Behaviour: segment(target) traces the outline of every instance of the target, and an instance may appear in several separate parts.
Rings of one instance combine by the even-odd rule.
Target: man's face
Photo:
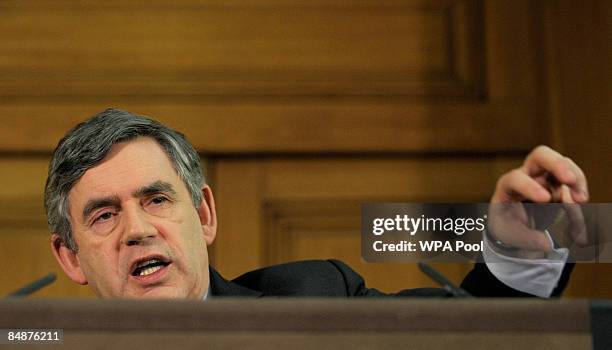
[[[167,298],[202,298],[209,284],[207,245],[212,243],[216,229],[213,200],[208,187],[204,192],[205,198],[199,208],[195,208],[188,190],[174,169],[170,160],[156,141],[150,138],[139,138],[132,141],[116,144],[104,160],[86,172],[69,193],[70,222],[78,249],[76,254],[64,247],[56,248],[56,255],[69,276],[78,283],[88,283],[99,297]]]

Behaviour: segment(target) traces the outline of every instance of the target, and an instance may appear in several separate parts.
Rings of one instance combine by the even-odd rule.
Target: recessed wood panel
[[[158,96],[205,95],[209,96],[378,95],[474,97],[480,91],[484,67],[475,68],[473,57],[484,57],[478,27],[481,22],[478,1],[387,1],[320,1],[316,2],[254,1],[243,3],[216,1],[187,1],[142,3],[138,1],[73,3],[69,2],[37,3],[6,3],[1,6],[0,39],[3,43],[0,53],[0,96],[64,96],[69,95]]]
[[[386,292],[398,292],[401,288],[440,287],[427,276],[420,272],[416,264],[376,263],[365,262],[361,256],[360,202],[346,201],[337,202],[324,200],[320,201],[292,202],[294,201],[268,203],[264,212],[265,232],[263,233],[265,266],[298,260],[317,259],[337,259],[349,263],[351,267],[366,277],[366,286],[379,288]],[[435,264],[437,269],[452,279],[454,283],[460,284],[463,277],[471,268],[471,264]]]
[[[531,1],[487,2],[479,0],[289,1],[155,1],[144,3],[135,0],[101,2],[1,2],[0,10],[0,116],[4,122],[0,135],[0,151],[50,152],[64,132],[79,121],[111,106],[158,118],[178,127],[192,139],[199,150],[210,153],[415,152],[522,152],[549,139],[542,120],[545,116],[539,47],[535,6]]]

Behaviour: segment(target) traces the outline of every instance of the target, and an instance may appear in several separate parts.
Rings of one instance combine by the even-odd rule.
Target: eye
[[[105,213],[100,216],[99,216],[97,220],[106,220],[111,218],[112,217],[112,213],[108,212]]]
[[[105,211],[107,212],[104,212],[98,216],[92,221],[92,225],[105,223],[112,219],[116,214],[116,213],[109,211]]]
[[[168,201],[168,199],[162,196],[156,196],[158,197],[154,197],[151,201],[151,203],[156,205],[160,205]]]
[[[156,216],[164,217],[168,215],[171,211],[173,201],[168,196],[161,194],[157,194],[152,196],[144,202],[143,208],[149,213]]]

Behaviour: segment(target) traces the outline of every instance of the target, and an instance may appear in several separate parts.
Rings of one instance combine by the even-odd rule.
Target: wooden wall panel
[[[0,26],[0,38],[5,44],[0,50],[0,67],[4,82],[0,87],[0,94],[9,96],[102,95],[171,96],[184,95],[233,96],[354,95],[386,95],[474,97],[481,90],[483,67],[477,65],[482,59],[479,1],[422,1],[251,1],[244,3],[212,0],[160,2],[118,1],[79,3],[62,1],[50,3],[4,3],[2,7],[5,11]]]
[[[182,127],[201,151],[217,153],[288,152],[523,152],[542,141],[536,131],[542,113],[537,74],[540,64],[535,33],[536,23],[523,15],[534,11],[533,1],[485,2],[480,0],[290,1],[257,0],[252,2],[198,1],[168,1],[52,2],[25,2],[7,1],[0,4],[0,76],[0,114],[8,128],[0,130],[0,150],[49,152],[68,126],[111,105],[154,116]],[[19,127],[25,135],[37,135],[32,140],[10,132],[12,125]]]
[[[35,295],[41,297],[93,297],[93,293],[86,287],[75,284],[66,277],[52,255],[50,247],[50,235],[44,214],[43,193],[46,177],[49,157],[28,157],[6,156],[0,159],[0,194],[0,266],[4,272],[0,276],[0,296],[3,296],[51,272],[55,272],[58,280]]]

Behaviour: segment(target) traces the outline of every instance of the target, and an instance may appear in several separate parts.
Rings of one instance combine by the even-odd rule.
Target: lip
[[[165,257],[161,255],[150,255],[142,258],[138,258],[133,262],[129,271],[129,278],[139,284],[144,285],[148,285],[156,283],[162,280],[168,272],[168,268],[172,265],[172,261]],[[149,275],[143,276],[133,276],[132,274],[137,264],[143,261],[149,260],[152,259],[158,259],[169,264],[164,266],[157,271]]]

